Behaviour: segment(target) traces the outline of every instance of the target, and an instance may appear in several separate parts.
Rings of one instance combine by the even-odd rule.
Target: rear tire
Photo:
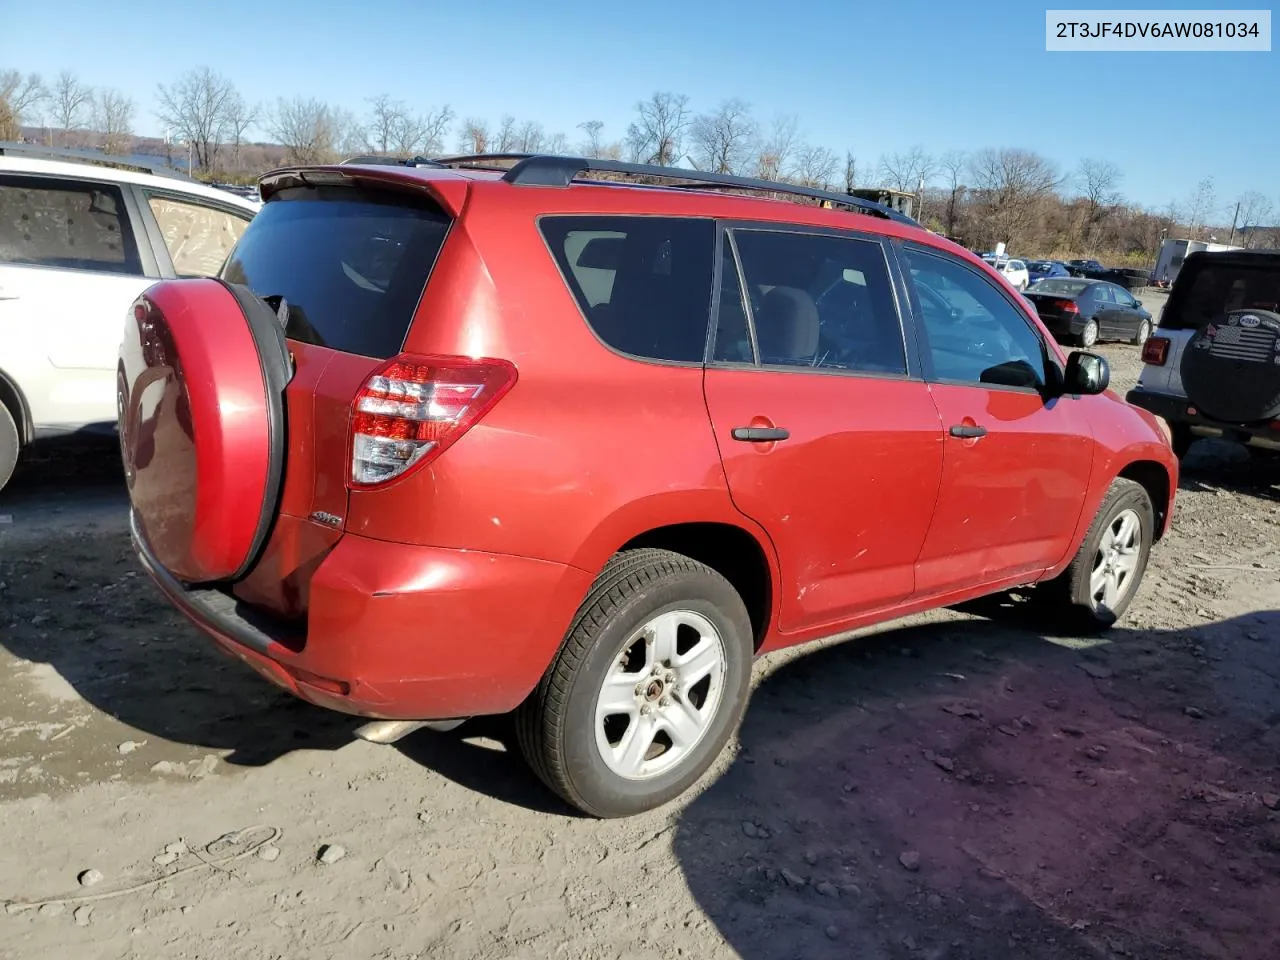
[[[1084,633],[1096,633],[1110,628],[1124,615],[1138,590],[1147,565],[1155,529],[1155,513],[1148,492],[1135,481],[1117,477],[1112,483],[1072,563],[1062,574],[1036,588],[1037,599]]]
[[[17,463],[20,451],[20,440],[16,424],[12,416],[4,405],[0,403],[0,492],[4,489],[11,477]]]
[[[564,800],[589,815],[601,818],[630,816],[658,807],[685,792],[708,770],[740,724],[747,703],[754,647],[751,623],[744,602],[728,581],[714,570],[683,555],[656,549],[637,549],[619,553],[604,568],[579,609],[558,654],[536,689],[516,711],[516,732],[521,751],[538,777]]]
[[[1087,321],[1078,338],[1080,346],[1085,347],[1092,347],[1097,343],[1099,331],[1097,321],[1093,319]]]

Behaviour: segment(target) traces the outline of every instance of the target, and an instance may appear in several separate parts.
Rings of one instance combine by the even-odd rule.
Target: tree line
[[[1156,211],[1125,199],[1122,170],[1109,160],[1086,159],[1069,171],[1033,151],[1013,147],[933,154],[920,146],[867,159],[809,141],[794,113],[760,119],[742,99],[730,98],[704,111],[695,111],[687,95],[661,91],[634,105],[632,118],[619,137],[610,138],[603,121],[588,118],[570,134],[548,131],[537,120],[459,116],[449,104],[420,106],[384,93],[368,99],[359,113],[305,96],[280,97],[273,103],[249,103],[230,79],[207,67],[197,67],[168,83],[157,84],[155,118],[167,133],[161,140],[134,136],[135,104],[112,87],[91,87],[66,70],[47,84],[40,75],[0,69],[0,139],[15,139],[34,126],[51,145],[98,147],[109,153],[160,152],[170,160],[188,155],[193,171],[207,179],[249,179],[279,163],[321,163],[353,155],[436,156],[445,153],[572,153],[785,181],[824,189],[885,188],[917,194],[915,214],[927,227],[974,248],[989,249],[1002,240],[1014,254],[1029,256],[1092,256],[1113,263],[1148,264],[1164,237],[1214,238],[1247,246],[1280,245],[1280,230],[1271,220],[1275,208],[1267,195],[1253,190],[1222,203],[1211,177],[1201,180],[1183,197]],[[269,141],[247,137],[253,129],[267,134]]]

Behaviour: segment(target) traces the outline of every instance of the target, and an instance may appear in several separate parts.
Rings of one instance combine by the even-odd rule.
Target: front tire
[[[1150,338],[1152,330],[1151,322],[1148,320],[1142,320],[1139,325],[1132,341],[1133,344],[1141,346]]]
[[[17,463],[20,451],[20,441],[16,423],[6,407],[0,403],[0,492],[4,489],[11,477]]]
[[[567,802],[593,817],[628,817],[660,806],[688,790],[710,767],[741,723],[748,697],[754,646],[751,622],[741,597],[725,578],[704,564],[666,550],[642,549],[620,552],[605,566],[579,610],[558,655],[533,693],[517,711],[517,738],[525,758],[541,780]]]
[[[1112,483],[1071,565],[1058,577],[1036,588],[1036,592],[1083,632],[1099,632],[1112,626],[1124,615],[1137,592],[1147,565],[1155,530],[1155,511],[1147,491],[1135,481],[1117,477]]]

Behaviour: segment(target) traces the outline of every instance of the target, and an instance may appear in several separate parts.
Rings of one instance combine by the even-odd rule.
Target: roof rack
[[[0,142],[0,155],[24,155],[36,158],[61,159],[94,163],[122,168],[148,174],[195,182],[190,175],[164,164],[151,164],[140,162],[135,158],[112,155],[89,149],[61,148],[36,144],[13,142]]]
[[[406,158],[372,154],[373,155],[359,155],[340,161],[340,165],[366,164],[375,165],[393,165],[416,166],[445,167],[444,163],[422,156],[417,156]]]
[[[820,201],[825,205],[838,205],[907,225],[920,227],[919,222],[885,205],[846,194],[777,181],[671,167],[592,158],[526,153],[489,153],[436,158],[440,166],[480,166],[503,169],[494,165],[503,161],[514,161],[502,177],[506,182],[519,185],[568,186],[583,172],[601,172],[684,181],[670,186],[685,189],[722,189],[784,194]]]

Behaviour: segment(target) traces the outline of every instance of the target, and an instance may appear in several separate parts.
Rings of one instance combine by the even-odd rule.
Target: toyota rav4
[[[696,783],[733,736],[745,711],[754,656],[923,610],[1021,586],[1084,629],[1105,629],[1125,612],[1172,514],[1178,466],[1159,421],[1109,392],[1106,360],[1084,351],[1065,355],[1015,290],[983,261],[889,208],[848,196],[775,183],[608,161],[509,155],[285,168],[262,178],[263,207],[215,278],[162,281],[144,292],[127,319],[118,372],[121,441],[137,552],[164,594],[220,647],[310,703],[369,718],[360,735],[384,743],[417,728],[514,711],[519,747],[544,783],[591,816],[626,816],[669,801]]]

